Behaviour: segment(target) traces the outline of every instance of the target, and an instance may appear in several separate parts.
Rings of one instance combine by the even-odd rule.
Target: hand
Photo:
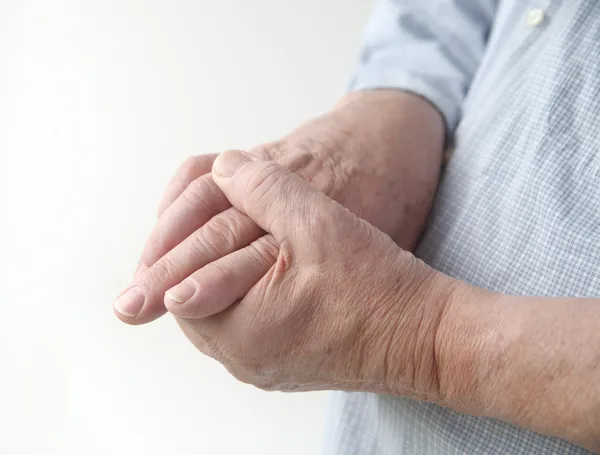
[[[391,236],[406,249],[412,248],[420,235],[435,188],[440,159],[443,131],[441,119],[435,110],[424,101],[412,95],[390,90],[351,94],[331,112],[308,123],[280,141],[256,148],[251,152],[261,158],[278,162],[307,180],[317,188]],[[210,169],[216,155],[194,157],[186,162],[169,185],[159,209],[160,218],[143,251],[138,272],[129,290],[134,294],[142,288],[146,297],[128,298],[129,306],[123,307],[124,300],[117,300],[114,311],[120,319],[131,324],[147,323],[166,312],[163,302],[164,292],[203,266],[249,244],[265,233],[252,220],[231,206],[212,179]]]
[[[437,272],[398,247],[390,238],[278,164],[250,158],[238,152],[227,152],[216,159],[212,178],[234,206],[270,234],[201,268],[180,284],[166,293],[165,307],[175,315],[184,332],[200,351],[217,359],[238,379],[268,390],[307,390],[330,389],[365,390],[415,396],[435,399],[438,393],[436,332],[455,281]]]

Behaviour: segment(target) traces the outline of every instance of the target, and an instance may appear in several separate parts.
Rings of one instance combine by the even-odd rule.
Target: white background
[[[362,30],[372,4],[371,0],[231,0],[225,1],[167,0],[0,0],[0,295],[0,454],[103,454],[317,454],[321,446],[326,395],[266,393],[234,381],[219,365],[195,352],[168,317],[144,327],[128,327],[112,316],[111,302],[130,279],[145,237],[154,223],[156,205],[168,179],[185,156],[246,147],[277,138],[310,117],[327,109],[342,92],[357,54]]]

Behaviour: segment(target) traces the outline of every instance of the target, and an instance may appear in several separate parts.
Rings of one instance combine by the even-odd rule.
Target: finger
[[[115,314],[124,322],[135,325],[149,322],[165,314],[164,295],[167,290],[179,283],[197,270],[216,260],[246,246],[261,236],[263,232],[251,219],[234,208],[230,208],[215,216],[168,252],[151,266],[136,276],[133,283],[114,303]]]
[[[224,310],[245,296],[256,283],[266,274],[276,261],[279,249],[275,239],[270,235],[265,235],[244,248],[234,252],[205,266],[174,287],[166,292],[164,302],[167,310],[176,316],[184,318],[195,319],[208,317]]]
[[[245,213],[264,229],[272,234],[279,244],[291,234],[306,231],[314,221],[320,222],[324,220],[323,214],[338,214],[342,207],[321,193],[300,177],[274,162],[253,159],[242,153],[231,151],[222,154],[215,160],[212,173],[213,179],[227,197],[234,207]]]
[[[184,239],[204,224],[215,215],[232,206],[213,180],[211,174],[204,174],[189,183],[170,205],[166,207],[148,238],[140,259],[140,263],[146,266],[150,266]],[[205,155],[208,161],[200,160],[200,164],[196,163],[190,165],[194,170],[189,172],[189,177],[195,172],[203,168],[210,160],[214,161],[215,155]],[[172,189],[173,196],[177,189]]]
[[[169,206],[158,220],[156,225],[149,236],[139,261],[146,266],[150,266],[217,214],[222,212],[231,206],[226,197],[214,182],[210,174],[206,174],[191,182],[173,203]]]
[[[208,180],[207,174],[210,173],[213,162],[218,154],[208,154],[195,156],[188,158],[180,167],[168,185],[158,207],[158,220],[162,215],[177,199],[188,187],[192,182],[205,175]],[[148,238],[137,266],[134,275],[134,279],[158,258],[165,249],[159,247],[160,244],[156,242],[156,238],[160,236],[155,229]]]
[[[202,176],[211,172],[212,165],[218,154],[208,154],[204,155],[199,155],[188,158],[179,168],[169,183],[158,206],[158,216],[160,216],[183,192],[191,182]]]

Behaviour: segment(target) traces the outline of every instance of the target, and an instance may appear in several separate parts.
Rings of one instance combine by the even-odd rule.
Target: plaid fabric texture
[[[455,133],[455,149],[445,169],[428,228],[418,251],[418,256],[438,270],[476,285],[510,294],[552,296],[600,297],[600,2],[595,0],[535,1],[504,0],[499,2],[485,52],[462,105],[462,114]],[[589,452],[565,441],[532,433],[498,421],[464,415],[432,404],[375,394],[334,392],[331,399],[325,454],[585,454]],[[532,9],[542,9],[542,22],[532,26],[529,14]]]

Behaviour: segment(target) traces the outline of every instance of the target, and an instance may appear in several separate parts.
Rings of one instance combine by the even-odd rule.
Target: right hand
[[[440,371],[446,371],[438,334],[457,289],[468,287],[437,272],[398,247],[389,237],[309,185],[302,179],[272,161],[252,160],[238,152],[226,152],[218,157],[213,168],[213,178],[236,208],[247,215],[270,234],[237,251],[202,268],[166,293],[165,304],[191,342],[204,354],[215,358],[240,380],[268,390],[361,390],[438,400],[440,393]]]

